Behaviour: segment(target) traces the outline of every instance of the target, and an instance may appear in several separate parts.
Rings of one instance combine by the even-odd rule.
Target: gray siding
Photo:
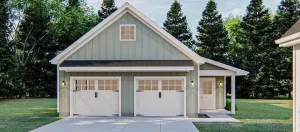
[[[190,60],[190,58],[184,54],[172,45],[165,40],[160,36],[130,14],[126,13],[115,22],[82,47],[77,51],[67,58],[67,60]],[[136,24],[136,41],[119,41],[119,24]]]
[[[129,73],[125,72],[117,73],[107,73],[99,72],[91,73],[93,72],[81,73],[73,72],[69,73],[60,71],[60,81],[61,83],[64,79],[65,80],[67,85],[64,88],[61,84],[59,89],[60,93],[60,107],[59,112],[62,113],[69,113],[70,111],[69,89],[70,81],[70,76],[121,76],[121,102],[122,100],[121,108],[121,112],[123,116],[133,116],[134,110],[134,76],[186,76],[187,78],[187,87],[186,85],[187,91],[187,112],[188,116],[197,114],[197,84],[197,76],[196,72],[188,72],[190,73],[182,72],[171,72],[167,73],[159,72],[147,72],[143,73],[141,72],[135,73],[131,72]],[[195,85],[191,88],[190,83],[193,79]],[[194,66],[197,67],[197,65]],[[195,70],[197,70],[196,67]]]
[[[208,63],[204,63],[206,64],[200,65],[200,70],[226,70],[226,69],[219,67]]]

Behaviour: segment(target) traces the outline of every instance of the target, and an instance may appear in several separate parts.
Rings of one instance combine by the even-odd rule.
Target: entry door
[[[93,79],[87,80],[81,79],[83,80],[74,80],[73,85],[74,87],[73,92],[73,96],[74,100],[73,103],[74,114],[80,115],[101,116],[112,116],[119,115],[119,91],[120,85],[119,87],[118,79]]]
[[[215,85],[216,81],[215,78],[201,78],[200,81],[200,94],[201,92],[200,97],[200,109],[216,109],[216,99],[215,94],[216,96],[216,90],[215,92],[216,87]]]
[[[184,86],[183,79],[171,80],[173,79],[166,79],[162,80],[160,79],[146,80],[142,79],[136,81],[136,85],[137,89],[136,94],[136,115],[139,116],[179,116],[184,115],[184,90],[183,92]]]

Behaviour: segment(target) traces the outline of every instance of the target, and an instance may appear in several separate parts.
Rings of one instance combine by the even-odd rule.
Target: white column
[[[231,113],[234,114],[235,114],[235,77],[233,74],[231,77]]]
[[[226,76],[224,76],[224,84],[223,82],[224,88],[223,86],[224,90],[224,105],[226,108]]]

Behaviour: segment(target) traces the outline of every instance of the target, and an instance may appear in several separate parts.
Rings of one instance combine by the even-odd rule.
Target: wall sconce
[[[219,86],[223,86],[223,83],[221,82],[219,82]]]
[[[190,84],[192,86],[194,86],[194,82],[192,80]]]
[[[65,86],[66,84],[66,82],[64,81],[62,81],[62,85]]]

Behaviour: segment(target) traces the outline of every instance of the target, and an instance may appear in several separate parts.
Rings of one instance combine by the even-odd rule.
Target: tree
[[[62,51],[86,33],[97,24],[97,17],[94,13],[89,7],[85,6],[87,4],[83,3],[78,7],[74,7],[66,6],[61,3],[57,3],[59,4],[55,4],[52,6],[59,6],[55,11],[52,19],[53,23],[49,23],[51,24],[49,26],[52,33],[56,39],[58,48],[58,52]]]
[[[73,7],[79,7],[80,5],[79,0],[69,0],[68,2],[68,6]]]
[[[275,47],[275,52],[273,56],[275,56],[279,59],[275,61],[275,67],[271,68],[273,69],[274,79],[277,83],[278,81],[278,86],[279,94],[284,94],[282,95],[288,94],[291,99],[292,81],[292,49],[288,48],[283,48]],[[280,5],[278,7],[277,13],[274,18],[274,20],[272,24],[273,28],[273,37],[272,35],[273,40],[279,39],[292,25],[300,19],[299,14],[299,10],[297,10],[296,5],[296,0],[283,0],[285,1],[281,1]],[[270,43],[273,44],[275,43]]]
[[[202,18],[199,22],[199,26],[197,27],[198,33],[196,37],[199,42],[200,42],[199,47],[197,50],[197,53],[202,56],[218,61],[225,63],[227,63],[227,59],[226,58],[228,50],[229,41],[228,34],[223,23],[222,16],[217,10],[216,3],[212,0],[210,0],[207,4],[205,9],[202,14]]]
[[[247,14],[243,18],[241,25],[243,32],[239,39],[239,43],[243,44],[243,54],[244,60],[242,64],[242,68],[250,72],[251,73],[241,80],[242,85],[237,86],[237,93],[240,94],[236,96],[247,97],[252,97],[257,98],[274,96],[276,93],[271,83],[270,84],[270,79],[272,78],[271,74],[267,73],[267,68],[271,68],[273,65],[272,61],[271,52],[276,45],[270,45],[271,40],[269,35],[272,32],[271,27],[271,21],[269,13],[267,9],[263,5],[262,0],[251,0],[249,5],[247,7]]]
[[[117,6],[116,8],[114,0],[103,0],[103,2],[101,8],[98,12],[98,21],[101,22],[110,15],[117,10]]]
[[[225,23],[226,30],[228,31],[228,35],[230,40],[229,45],[228,54],[227,58],[228,64],[237,67],[241,67],[240,63],[241,64],[243,60],[243,59],[241,56],[241,50],[243,45],[239,43],[237,41],[243,31],[243,30],[241,27],[242,17],[238,16],[236,16],[228,15],[230,16],[226,18],[224,23]]]
[[[183,14],[180,3],[176,0],[175,0],[173,4],[171,6],[170,10],[167,14],[167,19],[164,23],[164,29],[184,44],[191,49],[193,49],[195,46],[195,42],[193,39],[192,34],[188,25],[186,18]]]
[[[14,85],[14,74],[13,76],[15,66],[14,63],[14,59],[13,54],[9,48],[8,46],[9,34],[9,29],[11,25],[10,21],[9,20],[9,15],[10,11],[9,8],[9,4],[7,0],[3,0],[1,1],[0,2],[0,98],[4,98],[6,97],[13,96],[12,92],[13,93],[14,93],[12,88]]]

